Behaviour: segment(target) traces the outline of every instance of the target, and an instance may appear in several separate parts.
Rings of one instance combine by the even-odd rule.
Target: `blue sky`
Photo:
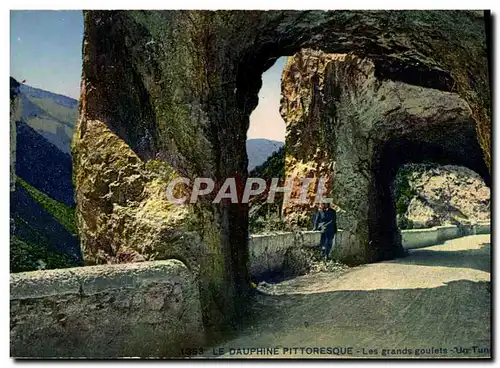
[[[10,71],[11,75],[20,81],[26,79],[26,84],[46,90],[75,98],[79,97],[82,58],[81,51],[83,32],[83,17],[81,11],[11,11],[10,15],[11,25],[10,43],[11,47]]]
[[[10,11],[10,46],[10,74],[19,81],[26,80],[26,84],[52,92],[61,94],[78,99],[79,95],[82,59],[81,52],[83,33],[83,16],[81,11],[57,11],[46,10],[42,11]],[[286,59],[284,57],[277,60],[273,66],[263,74],[263,85],[259,94],[259,104],[250,117],[250,127],[248,133],[248,138],[265,138],[284,141],[285,135],[285,125],[279,113],[281,75]]]

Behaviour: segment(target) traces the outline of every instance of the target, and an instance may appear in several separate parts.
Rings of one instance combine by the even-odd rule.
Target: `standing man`
[[[329,203],[322,203],[320,206],[320,210],[317,214],[314,219],[314,225],[313,230],[317,230],[322,231],[320,244],[323,250],[323,255],[326,261],[330,253],[333,246],[333,242],[337,231],[336,218],[336,211],[331,207]]]

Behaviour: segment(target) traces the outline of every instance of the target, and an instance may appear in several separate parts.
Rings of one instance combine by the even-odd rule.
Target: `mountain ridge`
[[[21,119],[32,128],[54,145],[61,151],[69,155],[72,137],[74,132],[78,115],[78,101],[70,97],[33,87],[25,84],[21,84],[19,89],[20,93],[21,107],[22,114]]]
[[[11,115],[11,152],[10,233],[10,272],[17,272],[77,266],[83,264],[74,215],[74,189],[72,183],[72,164],[70,145],[77,114],[77,101],[67,97],[21,84],[11,77]]]
[[[246,146],[248,158],[248,171],[252,170],[258,166],[263,164],[269,157],[272,153],[277,151],[284,146],[284,142],[262,138],[252,138],[246,140]]]

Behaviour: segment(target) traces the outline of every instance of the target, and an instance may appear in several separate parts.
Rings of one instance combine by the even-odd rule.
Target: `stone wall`
[[[182,262],[175,260],[116,265],[96,266],[10,274],[10,341],[11,357],[172,357],[181,356],[180,348],[198,346],[205,343],[198,286],[191,273]]]
[[[417,248],[440,244],[444,241],[469,235],[484,234],[490,233],[490,223],[483,222],[475,224],[455,226],[457,225],[448,225],[440,226],[424,229],[414,229],[401,231],[403,248],[407,249]]]
[[[437,241],[440,242],[456,238],[460,236],[460,233],[458,227],[454,225],[444,225],[442,226],[437,226]]]
[[[491,232],[491,225],[488,221],[488,223],[478,223],[476,226],[476,234],[490,234]]]
[[[258,280],[276,273],[300,274],[300,267],[304,265],[304,258],[311,255],[308,249],[316,246],[320,243],[321,233],[317,231],[306,231],[302,232],[279,232],[262,235],[253,235],[249,237],[250,266],[250,273],[253,280]],[[436,245],[448,240],[470,235],[490,233],[490,222],[478,222],[477,224],[456,226],[457,225],[446,225],[423,229],[401,230],[403,248],[408,249]],[[336,235],[335,244],[331,256],[336,259],[335,247],[341,248],[349,246],[351,234],[345,230],[339,230]]]
[[[402,244],[405,249],[416,248],[424,247],[437,244],[438,242],[438,232],[437,227],[433,227],[435,228],[403,230],[401,233],[402,235]]]
[[[306,257],[307,249],[320,243],[321,233],[316,231],[306,231],[294,233],[290,232],[275,233],[263,235],[253,235],[249,237],[250,266],[249,266],[252,279],[257,280],[261,279],[273,274],[278,273],[299,274],[301,270],[306,267],[307,255]]]

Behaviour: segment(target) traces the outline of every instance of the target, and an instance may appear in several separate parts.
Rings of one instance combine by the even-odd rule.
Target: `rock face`
[[[375,63],[370,59],[362,59],[351,54],[333,55],[311,50],[303,50],[288,61],[283,73],[281,113],[287,125],[287,154],[285,166],[286,175],[315,178],[325,175],[328,179],[327,191],[341,210],[338,219],[339,226],[346,231],[346,242],[335,249],[334,256],[348,263],[358,263],[393,257],[401,251],[394,204],[390,188],[399,167],[408,162],[433,161],[442,164],[456,163],[473,169],[489,181],[489,173],[484,162],[469,108],[466,103],[458,94],[391,80],[383,80],[377,76]],[[308,205],[287,205],[284,211],[291,221],[308,213]]]
[[[209,229],[198,226],[199,220],[196,207],[187,205],[174,205],[167,200],[166,187],[170,181],[179,175],[166,163],[159,160],[151,160],[145,163],[115,134],[103,122],[86,120],[85,141],[76,135],[74,141],[78,148],[78,152],[74,157],[79,168],[75,177],[78,189],[76,198],[80,211],[76,214],[81,236],[82,250],[87,265],[98,264],[149,261],[160,259],[178,259],[185,263],[200,280],[202,288],[206,291],[221,281],[215,276],[205,274],[219,266],[216,262],[219,251],[210,242],[213,235],[209,233]],[[222,313],[217,305],[212,305],[213,301],[209,294],[203,294],[204,305],[211,308],[214,316],[217,312]],[[204,238],[193,229],[205,229]],[[104,170],[96,176],[96,165]]]
[[[409,186],[415,194],[410,200],[404,217],[409,220],[412,228],[421,228],[447,224],[463,224],[473,222],[490,220],[490,191],[480,176],[469,169],[463,167],[448,165],[436,167],[424,167],[412,164],[410,168],[404,168],[411,171],[408,178]]]
[[[463,127],[463,119],[469,121],[468,130],[477,148],[476,125],[483,151],[479,150],[479,159],[490,163],[490,105],[485,36],[485,21],[482,13],[465,11],[305,11],[91,11],[85,13],[85,23],[80,116],[73,147],[78,223],[86,259],[94,263],[123,262],[144,257],[143,252],[156,257],[156,246],[166,249],[157,255],[193,259],[200,265],[200,283],[206,324],[218,314],[230,320],[244,311],[244,302],[249,285],[247,236],[248,208],[246,204],[222,203],[214,206],[209,199],[180,210],[160,200],[161,180],[148,162],[156,160],[177,175],[209,177],[220,183],[230,176],[245,181],[248,166],[245,144],[250,114],[257,104],[262,73],[280,56],[293,54],[306,47],[370,57],[373,62],[358,67],[371,73],[367,79],[361,75],[351,75],[347,80],[368,83],[367,88],[378,88],[379,80],[384,80],[388,89],[395,79],[410,84],[412,90],[431,89],[438,92],[427,97],[445,97],[440,115],[449,114],[452,123]],[[192,251],[191,243],[183,236],[194,229],[205,252]],[[369,230],[352,222],[352,230],[358,242],[367,240]],[[366,133],[365,125],[346,124],[342,129],[344,135]],[[381,257],[369,257],[358,249],[355,257],[359,263]],[[364,160],[372,156],[359,153],[352,165],[368,165]],[[392,117],[417,109],[419,105],[392,112]],[[351,139],[351,148],[356,149],[362,142]],[[178,235],[179,242],[173,241],[172,234]],[[386,129],[383,121],[376,129]],[[364,98],[374,98],[373,92]]]

